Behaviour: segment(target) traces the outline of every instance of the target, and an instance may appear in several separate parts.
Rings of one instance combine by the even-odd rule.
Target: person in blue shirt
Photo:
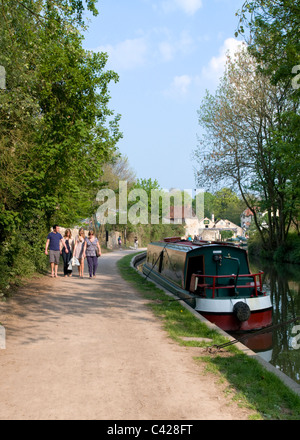
[[[69,252],[61,234],[60,233],[60,228],[57,224],[53,226],[53,231],[48,234],[46,244],[45,250],[45,254],[48,255],[48,247],[49,249],[49,258],[51,269],[51,277],[57,277],[57,273],[60,256],[62,245],[65,249],[66,254]]]

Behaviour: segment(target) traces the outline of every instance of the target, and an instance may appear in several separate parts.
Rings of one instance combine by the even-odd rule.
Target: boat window
[[[188,258],[188,263],[186,277],[186,289],[189,290],[191,279],[192,274],[194,273],[203,274],[204,272],[204,257],[205,256],[202,255]]]

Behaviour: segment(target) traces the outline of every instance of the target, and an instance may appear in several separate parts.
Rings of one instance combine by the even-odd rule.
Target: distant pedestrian
[[[79,230],[78,234],[75,239],[74,245],[74,249],[73,253],[74,257],[78,259],[79,263],[78,269],[79,275],[79,277],[83,278],[84,270],[84,254],[83,256],[84,251],[85,237],[85,232],[83,227],[82,226]]]
[[[62,249],[62,256],[64,264],[64,276],[72,276],[72,269],[69,269],[69,264],[71,260],[72,256],[73,244],[72,237],[72,233],[70,229],[65,229],[65,233],[63,238],[65,246]],[[67,248],[68,252],[65,252]]]
[[[101,250],[100,245],[98,239],[95,235],[93,230],[90,230],[88,236],[85,240],[83,255],[86,256],[88,265],[89,274],[89,278],[96,277],[96,272],[98,265],[98,259],[101,255]]]
[[[51,277],[57,277],[58,268],[62,246],[65,247],[65,252],[68,253],[68,249],[66,247],[62,236],[59,231],[60,231],[60,227],[57,225],[53,225],[53,231],[48,234],[45,249],[45,254],[48,255],[48,247],[49,249],[49,258],[51,269]]]
[[[138,239],[139,238],[135,237],[134,242],[134,248],[137,249],[138,249]]]
[[[118,238],[118,245],[120,249],[122,245],[122,240],[120,235]]]

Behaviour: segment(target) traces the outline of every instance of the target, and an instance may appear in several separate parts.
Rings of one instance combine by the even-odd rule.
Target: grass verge
[[[300,398],[281,382],[279,378],[265,369],[254,359],[250,358],[232,345],[215,356],[208,353],[205,348],[212,345],[224,343],[228,340],[215,331],[210,329],[200,321],[183,306],[180,301],[174,301],[162,290],[142,277],[130,266],[130,262],[134,255],[131,254],[122,258],[118,263],[118,267],[123,278],[127,281],[148,301],[148,305],[157,317],[161,319],[165,329],[171,338],[181,345],[203,347],[203,355],[194,359],[198,362],[204,362],[206,370],[217,375],[219,381],[226,381],[230,385],[226,388],[226,392],[231,394],[233,400],[237,400],[239,404],[256,412],[252,418],[264,420],[300,420]],[[197,340],[186,340],[182,338],[197,338]]]

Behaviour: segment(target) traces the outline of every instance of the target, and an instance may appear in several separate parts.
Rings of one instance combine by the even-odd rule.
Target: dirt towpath
[[[0,420],[14,419],[45,420],[65,419],[140,420],[177,420],[246,419],[249,413],[227,399],[214,376],[204,375],[203,368],[194,361],[195,350],[179,346],[168,338],[160,322],[146,306],[145,301],[117,274],[116,261],[128,251],[119,251],[101,256],[97,277],[92,279],[78,277],[76,267],[72,278],[65,278],[61,275],[55,279],[48,277],[34,280],[5,303],[0,303],[0,321],[6,330],[6,350],[0,350]]]

